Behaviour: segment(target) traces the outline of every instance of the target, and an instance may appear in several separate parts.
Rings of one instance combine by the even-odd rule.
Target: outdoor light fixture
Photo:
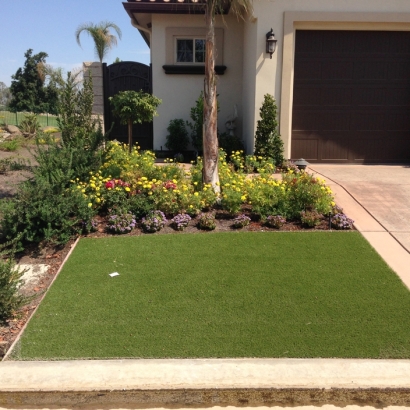
[[[275,52],[277,40],[274,36],[273,29],[271,29],[266,35],[266,53],[269,53],[270,55],[270,59],[272,59],[272,54]]]
[[[298,168],[301,171],[306,169],[307,165],[309,165],[309,164],[305,159],[301,158],[298,160],[294,161],[294,163]]]

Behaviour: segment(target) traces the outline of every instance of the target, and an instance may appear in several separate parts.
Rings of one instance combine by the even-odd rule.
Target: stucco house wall
[[[219,131],[225,131],[225,122],[228,115],[232,113],[235,103],[238,109],[237,134],[243,139],[248,153],[254,152],[254,138],[260,109],[265,93],[272,94],[276,99],[279,111],[280,131],[284,144],[286,158],[291,158],[291,144],[295,41],[296,30],[359,30],[382,31],[410,31],[410,0],[255,0],[253,14],[241,20],[231,14],[223,17],[217,16],[216,27],[223,31],[223,50],[219,52],[220,63],[228,66],[225,74],[219,76],[218,88],[220,108],[218,123]],[[169,28],[190,29],[205,26],[204,16],[196,14],[147,14],[136,12],[135,16],[151,30],[151,42],[154,94],[163,99],[163,103],[159,109],[159,116],[154,121],[154,148],[158,149],[165,145],[166,129],[171,119],[178,118],[189,119],[189,112],[203,87],[203,75],[166,75],[162,67],[169,59]],[[271,59],[265,50],[267,33],[272,28],[278,41],[276,50]],[[159,6],[163,0],[151,0]],[[188,0],[178,0],[187,3],[193,2]]]
[[[167,130],[170,120],[177,118],[181,118],[185,120],[190,120],[190,111],[203,89],[204,76],[189,74],[166,74],[163,67],[167,62],[169,30],[173,28],[185,29],[188,36],[193,28],[204,27],[204,15],[171,15],[157,14],[152,17],[152,35],[151,39],[152,59],[153,94],[162,99],[162,103],[158,109],[159,116],[154,119],[154,149],[160,149],[161,145],[165,149]],[[223,34],[222,50],[216,50],[220,64],[228,66],[225,73],[219,76],[217,87],[218,99],[220,110],[218,116],[218,129],[224,133],[226,118],[233,113],[235,103],[238,109],[237,134],[242,136],[243,45],[243,22],[232,16],[225,16],[223,20],[219,15],[215,25]]]

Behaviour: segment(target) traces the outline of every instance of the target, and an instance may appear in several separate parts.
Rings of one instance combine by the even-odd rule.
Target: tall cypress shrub
[[[266,94],[262,105],[260,109],[260,119],[257,123],[257,129],[255,137],[255,148],[254,155],[272,158],[275,162],[275,166],[281,166],[284,160],[283,153],[284,151],[283,146],[283,142],[279,134],[277,115],[277,107],[276,102],[273,96],[269,94]]]

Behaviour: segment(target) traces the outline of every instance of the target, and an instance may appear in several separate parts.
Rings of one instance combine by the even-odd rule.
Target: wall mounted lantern
[[[270,55],[270,59],[272,59],[272,54],[275,52],[277,40],[274,36],[273,29],[271,29],[266,35],[266,53],[269,53]]]

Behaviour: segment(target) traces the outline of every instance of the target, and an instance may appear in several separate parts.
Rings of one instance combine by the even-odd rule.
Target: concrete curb
[[[393,405],[410,406],[410,360],[298,359],[172,359],[168,360],[154,359],[132,360],[43,362],[6,362],[1,364],[0,397],[0,406],[71,406],[88,405],[98,406],[105,405],[144,407],[194,406],[200,407],[221,405],[247,406],[274,405],[285,406],[334,404],[344,406],[350,404],[381,406]]]

